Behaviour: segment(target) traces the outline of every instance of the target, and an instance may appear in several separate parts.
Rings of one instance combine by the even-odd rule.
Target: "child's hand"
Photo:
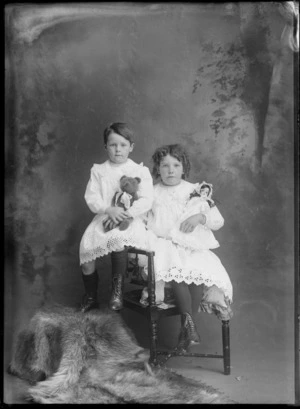
[[[114,223],[117,224],[127,218],[128,218],[128,215],[126,211],[119,207],[111,207],[107,208],[105,213],[108,215],[108,219],[106,220],[110,220]]]
[[[200,213],[192,216],[191,216],[182,222],[180,226],[180,231],[185,232],[183,233],[188,233],[192,232],[199,223],[204,224],[205,224],[206,220],[206,216]]]
[[[115,223],[109,218],[107,218],[107,219],[103,221],[103,225],[105,229],[105,231],[109,231],[113,229],[119,225]]]

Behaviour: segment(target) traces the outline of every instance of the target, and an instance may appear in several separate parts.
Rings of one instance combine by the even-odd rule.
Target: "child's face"
[[[132,152],[134,145],[135,144],[130,144],[130,142],[122,136],[118,134],[114,133],[111,133],[108,138],[106,148],[108,156],[110,161],[116,164],[121,164],[126,162],[130,152]]]
[[[182,163],[175,158],[169,155],[166,155],[161,161],[159,167],[159,171],[163,184],[170,186],[174,186],[179,184],[181,181],[183,173],[183,168]]]

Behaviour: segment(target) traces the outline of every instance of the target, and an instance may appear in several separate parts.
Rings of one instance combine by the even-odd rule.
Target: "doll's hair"
[[[175,158],[182,163],[184,173],[181,178],[185,179],[189,175],[190,167],[190,162],[187,154],[182,145],[178,144],[173,144],[171,145],[166,145],[159,148],[155,151],[152,157],[153,163],[154,163],[152,173],[156,179],[159,175],[159,167],[162,160],[165,156],[169,155]]]
[[[106,128],[105,128],[103,136],[104,136],[104,144],[107,145],[108,139],[110,135],[110,134],[115,133],[122,136],[123,137],[130,142],[130,145],[132,145],[134,141],[134,134],[132,130],[128,127],[126,123],[122,122],[114,122],[116,123],[112,123]]]
[[[209,190],[209,194],[208,192],[209,196],[212,192],[212,188],[211,185],[204,183],[200,186],[200,193],[203,189],[208,188]]]

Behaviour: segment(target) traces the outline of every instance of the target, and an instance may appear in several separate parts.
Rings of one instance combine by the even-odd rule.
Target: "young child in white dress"
[[[203,181],[202,183],[197,185],[195,189],[191,194],[188,200],[183,213],[179,220],[172,230],[171,230],[169,235],[174,244],[178,244],[191,250],[206,249],[214,249],[219,247],[219,243],[216,239],[212,231],[207,224],[198,224],[193,231],[187,234],[181,231],[180,228],[181,223],[189,217],[198,213],[201,213],[206,216],[210,213],[210,209],[215,206],[212,196],[213,185]],[[223,219],[219,213],[219,220]]]
[[[147,217],[147,224],[149,248],[155,252],[154,263],[156,281],[170,282],[174,293],[176,303],[181,313],[181,327],[177,349],[186,350],[191,344],[201,342],[194,321],[194,315],[199,311],[215,312],[215,307],[223,312],[230,310],[230,304],[232,300],[232,284],[226,271],[219,258],[210,249],[191,249],[184,245],[174,243],[169,235],[175,225],[187,238],[199,224],[203,225],[212,230],[217,230],[223,226],[224,220],[216,206],[210,207],[184,219],[182,217],[186,210],[186,205],[193,191],[199,186],[184,180],[189,176],[190,164],[187,154],[180,144],[164,146],[156,150],[152,158],[154,162],[153,176],[159,178],[159,182],[154,187],[154,200],[152,208]],[[212,295],[213,301],[206,294],[203,298],[203,287]],[[179,220],[183,221],[178,225]]]
[[[101,164],[94,164],[91,169],[89,181],[87,185],[84,197],[89,208],[96,215],[86,229],[81,240],[79,252],[82,275],[85,291],[81,306],[81,311],[85,312],[98,306],[97,298],[98,276],[95,265],[95,259],[111,253],[112,271],[112,293],[109,305],[112,310],[120,310],[123,306],[123,291],[124,277],[127,267],[127,252],[126,247],[131,246],[146,249],[145,226],[142,216],[151,208],[153,200],[153,184],[152,177],[148,168],[129,159],[129,155],[134,149],[133,133],[125,123],[117,122],[112,124],[104,130],[104,145],[109,159]],[[131,207],[127,210],[113,206],[112,199],[120,187],[120,180],[123,175],[140,179],[137,195],[138,199],[134,201]],[[129,217],[133,219],[126,230],[120,230],[118,224]]]

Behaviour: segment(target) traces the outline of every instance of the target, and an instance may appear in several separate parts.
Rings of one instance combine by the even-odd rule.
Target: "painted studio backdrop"
[[[84,193],[92,165],[106,160],[102,136],[104,128],[113,121],[126,121],[136,132],[136,143],[132,158],[152,168],[151,156],[155,148],[163,144],[182,143],[190,154],[192,170],[189,180],[195,182],[204,180],[213,184],[218,205],[226,224],[216,235],[221,247],[215,251],[220,257],[232,280],[234,295],[231,335],[232,359],[260,354],[271,361],[276,358],[282,361],[282,372],[293,383],[294,319],[294,112],[293,99],[294,95],[293,50],[289,35],[289,21],[276,3],[254,3],[136,4],[16,5],[6,6],[6,126],[5,225],[6,229],[5,288],[5,339],[7,351],[13,339],[35,310],[45,303],[56,302],[71,306],[77,306],[84,294],[78,253],[81,236],[93,217],[84,200]],[[219,323],[215,317],[202,314],[199,319],[204,344],[214,350],[220,341]],[[180,318],[172,317],[159,328],[159,341],[168,347],[176,344]],[[101,270],[99,296],[104,305],[108,302],[110,281],[109,261],[103,259],[97,267]],[[124,315],[130,327],[141,329],[136,335],[141,342],[147,343],[147,325],[138,315],[124,311]]]

